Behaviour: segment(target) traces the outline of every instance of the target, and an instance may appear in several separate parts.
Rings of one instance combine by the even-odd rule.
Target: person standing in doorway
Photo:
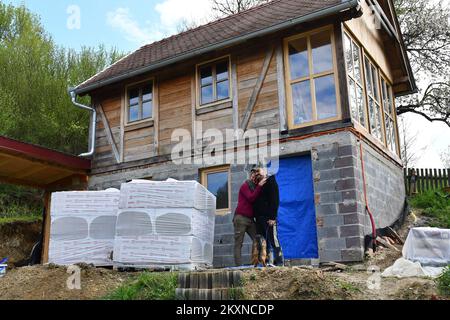
[[[268,181],[263,187],[259,196],[255,201],[253,206],[256,222],[257,230],[257,234],[263,236],[268,245],[268,252],[272,251],[273,257],[273,261],[269,261],[276,266],[284,266],[284,260],[281,246],[278,237],[277,220],[280,200],[279,199],[279,187],[275,176],[273,175],[267,178],[263,170],[264,177]]]
[[[242,266],[242,257],[241,252],[244,239],[246,232],[251,238],[253,242],[256,236],[256,226],[254,220],[253,204],[260,194],[262,189],[266,182],[262,168],[253,168],[250,174],[250,178],[244,182],[239,191],[238,199],[238,203],[233,221],[234,227],[234,255],[236,266]]]

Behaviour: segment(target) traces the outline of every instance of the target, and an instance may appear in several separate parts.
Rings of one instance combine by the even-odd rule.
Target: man
[[[234,236],[235,243],[234,250],[234,256],[236,265],[241,267],[242,263],[241,250],[246,232],[251,238],[253,242],[256,236],[256,226],[254,220],[253,204],[260,194],[262,189],[266,182],[262,170],[258,168],[251,169],[250,178],[244,182],[239,191],[238,204],[235,212],[235,216],[233,221],[235,233]]]
[[[277,225],[277,221],[279,205],[279,188],[275,176],[273,175],[267,178],[267,181],[263,187],[259,196],[255,201],[253,207],[256,219],[257,233],[265,238],[266,241],[273,254],[273,264],[277,266],[282,266],[284,265],[282,249],[278,238]]]

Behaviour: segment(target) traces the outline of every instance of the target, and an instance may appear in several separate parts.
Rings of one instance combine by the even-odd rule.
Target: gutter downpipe
[[[74,89],[77,94],[81,95],[98,88],[107,85],[152,71],[183,60],[189,59],[195,56],[226,47],[244,42],[250,39],[262,36],[285,29],[294,25],[311,21],[312,20],[327,17],[331,15],[341,13],[355,8],[359,13],[361,10],[360,0],[343,0],[340,4],[324,9],[296,18],[291,19],[268,28],[253,32],[217,43],[206,47],[195,49],[190,51],[144,67],[139,68],[111,78],[94,83],[83,88],[79,88],[82,84]]]
[[[76,101],[77,95],[75,91],[71,89],[69,92],[71,99],[72,103],[77,107],[91,112],[91,121],[89,129],[89,151],[85,153],[80,154],[79,157],[89,157],[93,156],[95,149],[95,133],[97,117],[97,114],[96,109],[82,104]]]

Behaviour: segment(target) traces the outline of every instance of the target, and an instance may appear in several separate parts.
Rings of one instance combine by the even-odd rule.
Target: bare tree
[[[270,1],[271,0],[212,0],[213,4],[213,10],[217,17],[221,17],[230,15],[235,14],[250,8]]]
[[[194,29],[203,24],[203,23],[204,22],[199,19],[195,20],[189,20],[185,18],[184,18],[178,23],[177,28],[177,33],[179,33],[187,31]],[[207,22],[205,21],[204,21],[205,24]]]
[[[405,44],[415,76],[419,81],[419,93],[398,99],[398,115],[409,112],[421,115],[430,121],[441,121],[450,126],[450,6],[447,1],[439,0],[434,1],[424,0],[394,0],[395,5],[403,35]]]
[[[399,132],[401,143],[401,155],[404,168],[410,168],[414,167],[421,156],[426,150],[427,148],[426,146],[421,148],[417,145],[417,141],[419,133],[419,130],[414,131],[411,123],[402,117],[400,117],[399,120],[400,124],[399,128]]]

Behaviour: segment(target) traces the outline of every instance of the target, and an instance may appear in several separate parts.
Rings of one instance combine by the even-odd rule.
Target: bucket
[[[0,264],[0,278],[4,277],[6,273],[7,268],[7,264]]]

